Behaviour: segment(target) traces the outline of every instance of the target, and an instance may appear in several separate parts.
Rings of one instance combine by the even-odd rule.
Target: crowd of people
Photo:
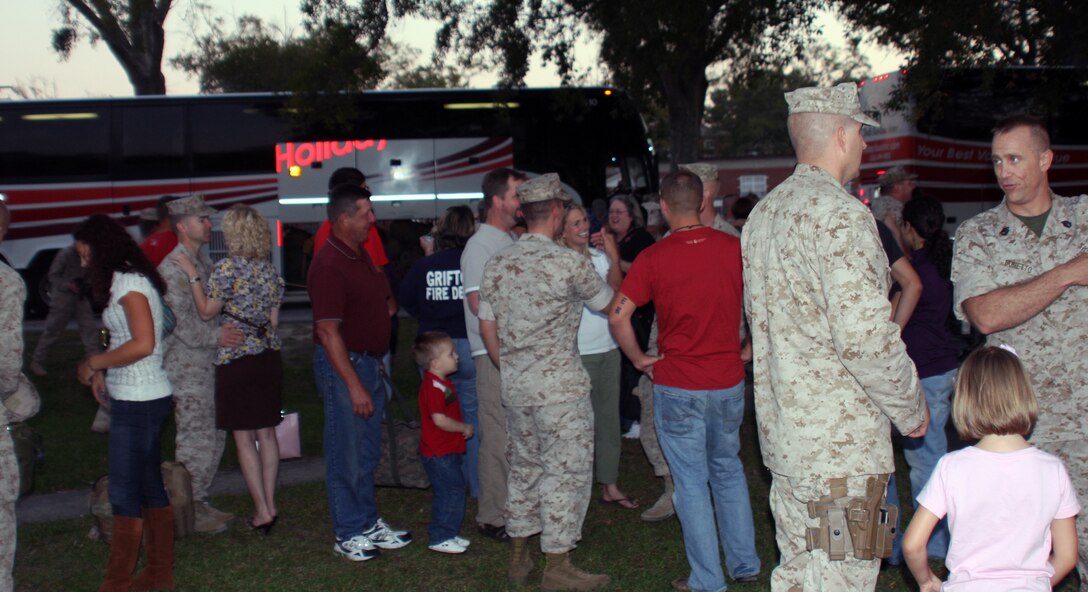
[[[309,270],[307,287],[313,309],[314,377],[324,408],[325,479],[336,554],[357,563],[412,543],[413,535],[384,521],[376,505],[374,473],[380,457],[392,324],[400,308],[420,321],[412,354],[420,368],[421,459],[433,489],[427,549],[443,554],[464,554],[473,543],[463,530],[467,495],[477,498],[476,534],[509,543],[508,580],[525,586],[534,573],[532,536],[545,556],[541,590],[595,590],[612,578],[582,570],[572,561],[597,481],[600,502],[632,511],[642,506],[619,487],[621,432],[635,432],[666,493],[640,515],[647,523],[678,516],[689,572],[668,582],[676,590],[714,591],[764,578],[740,446],[750,366],[761,456],[771,476],[770,504],[779,559],[768,578],[773,591],[875,589],[880,566],[905,564],[923,590],[1048,590],[1077,567],[1088,591],[1088,525],[1075,519],[1088,497],[1088,197],[1057,197],[1046,179],[1053,156],[1044,124],[1022,115],[997,123],[991,151],[1004,202],[962,224],[953,244],[940,203],[918,192],[916,176],[897,166],[881,178],[882,196],[871,209],[843,189],[858,174],[870,117],[860,111],[854,84],[787,92],[788,128],[798,163],[794,174],[761,199],[738,198],[725,218],[715,208],[719,171],[704,163],[685,164],[662,180],[660,200],[647,210],[628,194],[589,210],[575,204],[556,173],[532,177],[505,167],[486,174],[479,208],[451,207],[421,241],[424,252],[395,291],[375,256],[380,244],[365,176],[351,168],[335,171],[329,185],[328,222]],[[177,421],[177,456],[191,474],[198,532],[219,533],[233,517],[208,505],[207,492],[231,430],[254,509],[246,526],[267,536],[275,526],[282,368],[277,331],[284,284],[270,263],[268,223],[252,208],[235,205],[222,219],[229,256],[213,264],[206,252],[214,211],[198,196],[161,200],[163,225],[139,246],[112,217],[93,215],[75,229],[73,249],[56,263],[61,310],[40,341],[29,370],[40,375],[55,328],[84,313],[75,295],[86,294],[100,307],[110,341],[104,351],[88,339],[76,374],[108,413],[110,500],[115,518],[103,591],[173,589],[174,521],[159,467],[159,433],[171,412]],[[11,438],[0,433],[0,591],[9,589],[15,552]],[[1,329],[17,336],[25,289],[15,272],[0,265]],[[904,450],[915,512],[904,534],[899,529],[893,442]],[[0,361],[0,393],[6,398],[20,382],[22,338],[5,341]],[[957,320],[969,322],[989,343],[964,356],[954,336]],[[945,428],[949,419],[970,447],[950,453]],[[947,582],[932,572],[929,559],[944,559]],[[11,217],[0,201],[0,240]],[[142,546],[145,568],[133,575]]]

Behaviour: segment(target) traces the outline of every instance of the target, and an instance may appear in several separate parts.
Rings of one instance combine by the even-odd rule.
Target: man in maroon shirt
[[[325,418],[324,439],[327,495],[336,539],[333,551],[353,561],[364,561],[376,557],[381,549],[395,549],[407,545],[413,539],[409,533],[391,528],[378,516],[374,490],[374,472],[380,458],[381,422],[385,399],[385,391],[379,372],[382,357],[388,348],[391,324],[387,302],[390,296],[388,284],[361,245],[375,219],[368,189],[348,184],[338,186],[329,194],[328,217],[333,226],[327,247],[316,255],[310,267],[307,284],[313,312],[315,349],[314,368],[318,391],[324,402]]]

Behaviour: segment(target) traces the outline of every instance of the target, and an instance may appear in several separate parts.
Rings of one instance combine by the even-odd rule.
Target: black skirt
[[[257,354],[245,356],[216,367],[216,386],[215,391],[217,428],[224,430],[253,430],[277,426],[281,422],[283,368],[280,351],[269,349]]]

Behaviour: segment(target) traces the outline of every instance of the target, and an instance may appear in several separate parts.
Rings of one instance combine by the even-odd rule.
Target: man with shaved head
[[[1054,159],[1046,126],[1038,119],[1018,115],[1000,122],[994,130],[992,149],[993,170],[1005,195],[1003,203],[964,222],[957,231],[952,271],[955,312],[959,318],[968,320],[987,337],[988,344],[1012,347],[1023,363],[1035,386],[1040,409],[1039,418],[1029,442],[1061,458],[1068,469],[1082,507],[1088,506],[1088,286],[1088,195],[1067,198],[1054,194],[1047,177]],[[1088,520],[1077,520],[1079,549],[1078,568],[1082,591],[1088,590]]]
[[[925,400],[916,371],[901,340],[899,327],[890,320],[889,267],[870,210],[842,188],[858,175],[865,143],[861,128],[877,123],[860,111],[855,84],[841,84],[832,88],[803,88],[785,94],[789,109],[788,130],[799,161],[794,173],[755,206],[742,234],[746,308],[753,341],[755,401],[763,461],[772,474],[770,501],[781,558],[771,577],[771,591],[820,591],[873,590],[877,581],[879,558],[892,550],[864,536],[879,531],[889,536],[887,517],[894,526],[894,512],[882,507],[888,476],[894,469],[889,423],[914,438],[925,434],[928,422]]]

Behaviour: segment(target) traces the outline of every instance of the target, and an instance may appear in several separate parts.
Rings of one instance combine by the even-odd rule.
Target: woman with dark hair
[[[440,331],[450,335],[459,358],[458,369],[448,377],[454,383],[460,404],[464,422],[479,430],[475,367],[466,331],[463,300],[464,295],[460,269],[461,255],[466,243],[475,231],[475,220],[471,209],[466,206],[455,206],[448,209],[438,221],[432,234],[435,252],[415,262],[400,284],[398,299],[401,307],[418,320],[418,335],[430,331]],[[466,482],[473,497],[479,497],[478,463],[479,437],[466,440],[466,452],[463,467]]]
[[[112,423],[108,438],[109,464],[109,494],[113,515],[112,539],[106,577],[99,591],[174,589],[174,540],[173,513],[161,478],[160,430],[172,411],[172,388],[162,366],[164,321],[162,297],[167,287],[157,271],[125,229],[109,216],[95,214],[80,224],[73,233],[94,301],[103,308],[102,319],[110,334],[110,349],[80,361],[76,372],[81,383],[90,386],[98,403],[111,409]],[[147,565],[141,574],[133,578],[142,540],[146,540]]]
[[[217,428],[233,432],[240,467],[255,508],[249,527],[267,536],[279,518],[274,498],[279,465],[279,449],[274,430],[281,420],[283,367],[277,330],[284,283],[270,261],[271,235],[267,220],[251,206],[235,205],[223,217],[223,229],[228,255],[216,263],[210,277],[202,283],[195,265],[185,254],[177,254],[171,258],[188,276],[196,279],[190,285],[197,312],[205,321],[222,314],[223,323],[237,326],[244,333],[244,341],[237,347],[219,346],[216,358],[216,382],[215,395]]]
[[[624,194],[613,196],[610,202],[607,228],[616,239],[620,257],[620,269],[624,275],[639,253],[655,243],[652,235],[645,229],[641,208],[632,196]],[[621,428],[626,437],[638,437],[638,423],[641,413],[641,407],[638,397],[632,393],[637,386],[641,373],[621,351],[621,387],[620,400]],[[631,319],[636,338],[643,351],[648,347],[650,333],[654,318],[654,310],[652,302],[637,309]],[[603,248],[603,242],[599,236],[594,241],[594,247]]]
[[[958,368],[958,349],[946,323],[952,306],[952,286],[950,280],[952,244],[943,227],[945,219],[942,204],[930,197],[917,197],[907,202],[903,208],[901,228],[904,245],[910,252],[910,261],[922,283],[922,292],[916,308],[902,331],[902,337],[909,355],[916,365],[930,413],[929,429],[922,438],[903,438],[904,456],[910,466],[912,500],[917,498],[939,460],[948,450],[945,428],[950,414],[950,399]],[[929,556],[943,558],[947,554],[949,539],[948,528],[943,522],[934,531],[928,543]],[[898,531],[891,563],[901,561],[901,535]]]

